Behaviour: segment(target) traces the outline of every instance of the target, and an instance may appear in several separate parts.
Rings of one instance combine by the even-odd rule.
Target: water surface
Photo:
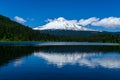
[[[101,45],[102,46],[94,45],[69,45],[53,45],[35,46],[31,45],[33,46],[9,45],[1,45],[0,48],[0,80],[120,80],[120,48],[119,46],[115,46]]]

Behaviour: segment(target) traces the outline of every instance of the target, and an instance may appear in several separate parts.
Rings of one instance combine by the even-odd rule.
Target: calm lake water
[[[35,43],[27,44],[29,43],[7,43],[0,43],[0,80],[120,80],[120,46],[110,45],[95,45],[96,43],[93,45],[88,44],[88,45],[85,43],[81,45],[76,43],[76,45],[70,45],[67,42],[65,45],[58,43],[53,45],[49,45],[52,43],[44,43],[46,45],[39,45],[43,43],[41,43],[37,44],[38,43],[33,44]]]

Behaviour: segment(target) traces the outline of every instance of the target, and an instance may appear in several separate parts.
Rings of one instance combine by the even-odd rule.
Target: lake
[[[34,42],[36,43],[28,42],[29,43],[23,42],[20,43],[16,42],[1,42],[0,45],[0,80],[120,80],[120,46],[116,46],[119,44],[105,43],[86,43],[88,42],[82,43],[73,42],[71,43],[67,43],[63,42],[61,43],[55,42],[57,43],[51,42],[53,43],[45,42]]]

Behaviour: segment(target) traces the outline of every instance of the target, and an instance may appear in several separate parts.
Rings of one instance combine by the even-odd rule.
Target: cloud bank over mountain
[[[87,19],[73,20],[68,20],[63,17],[58,17],[60,18],[50,19],[46,20],[47,23],[48,21],[48,23],[42,26],[38,26],[41,27],[52,28],[50,27],[54,28],[52,27],[56,28],[54,27],[58,28],[59,27],[60,28],[66,26],[69,28],[73,28],[74,27],[78,28],[82,26],[94,26],[98,27],[96,26],[107,28],[115,29],[116,28],[120,28],[120,18],[118,17],[110,17],[104,18],[100,19],[102,18],[92,17]],[[87,27],[86,29],[88,30]]]
[[[99,21],[99,18],[93,17],[86,19],[80,19],[78,22],[78,24],[85,26],[89,25],[95,22]]]
[[[110,17],[101,19],[96,17],[90,17],[92,18],[85,19],[81,19],[79,20],[79,24],[85,26],[89,25],[94,26],[99,26],[107,28],[120,28],[120,18],[118,17]]]
[[[116,17],[107,17],[109,18],[98,19],[98,21],[92,22],[91,25],[96,26],[101,26],[107,28],[120,28],[120,18]]]

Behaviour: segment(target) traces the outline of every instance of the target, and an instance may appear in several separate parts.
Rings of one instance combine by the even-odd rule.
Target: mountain
[[[54,41],[54,39],[57,38],[48,34],[42,33],[41,33],[38,31],[36,31],[31,28],[27,26],[25,26],[16,22],[11,20],[7,17],[0,15],[0,41],[46,41],[51,40],[49,41]]]
[[[52,20],[48,20],[50,21],[45,25],[34,28],[32,29],[40,31],[41,33],[45,33],[59,37],[59,41],[78,41],[87,42],[85,41],[90,42],[120,42],[119,39],[120,41],[120,33],[118,32],[114,32],[116,33],[111,32],[99,31],[87,28],[79,25],[76,21],[72,20],[67,20],[62,17]]]
[[[34,28],[32,29],[37,30],[69,30],[82,31],[95,31],[95,30],[84,27],[76,23],[77,22],[73,20],[69,20],[69,21],[63,18],[64,17],[60,17],[54,20],[49,20],[49,22],[45,25]]]
[[[80,26],[75,23],[75,21],[64,21],[66,20],[62,18],[56,19],[47,24],[46,23],[46,27],[39,28],[39,30],[37,29],[38,30],[33,30],[33,29],[29,27],[16,22],[12,20],[7,17],[0,15],[0,41],[49,41],[66,42],[70,41],[79,42],[113,42],[117,43],[115,42],[120,42],[120,33],[118,32],[113,33],[111,32],[103,32],[97,31]],[[56,26],[57,26],[57,21],[58,23],[62,23],[60,24],[62,25],[58,24],[59,25],[59,28],[55,29],[57,27],[54,26],[47,26],[49,24],[54,24],[54,22],[56,22]],[[63,25],[64,23],[65,27]],[[67,23],[68,23],[70,24],[66,24]],[[70,25],[69,26],[68,26],[66,25]],[[71,25],[72,25],[72,27],[70,26]],[[51,28],[52,27],[54,28]]]

